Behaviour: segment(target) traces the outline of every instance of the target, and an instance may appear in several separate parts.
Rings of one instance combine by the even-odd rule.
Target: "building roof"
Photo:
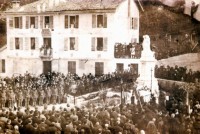
[[[124,0],[41,0],[34,2],[20,7],[7,10],[5,13],[28,13],[49,12],[53,12],[70,11],[75,11],[94,10],[112,10],[117,8],[121,2],[126,1]],[[56,3],[56,1],[59,1],[59,3]]]

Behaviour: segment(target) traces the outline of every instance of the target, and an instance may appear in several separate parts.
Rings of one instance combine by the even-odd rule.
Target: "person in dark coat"
[[[24,130],[25,134],[33,134],[34,128],[32,125],[32,120],[29,120],[27,125],[25,125]]]
[[[175,114],[173,112],[171,115],[171,118],[168,119],[168,128],[169,134],[178,134],[179,132],[179,128],[178,125],[179,127],[179,122],[177,118],[175,118]]]
[[[199,134],[200,132],[200,112],[198,112],[196,116],[195,121],[193,124],[194,132],[192,133],[196,134]]]

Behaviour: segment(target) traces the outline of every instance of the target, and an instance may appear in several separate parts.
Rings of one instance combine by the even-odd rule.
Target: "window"
[[[118,63],[116,64],[117,68],[116,67],[117,72],[123,72],[124,70],[124,64],[122,63]]]
[[[79,15],[71,16],[66,15],[65,18],[65,28],[78,28],[79,26]]]
[[[77,51],[78,49],[78,37],[72,37],[68,38],[64,38],[64,51],[70,50],[74,50]]]
[[[0,73],[5,73],[5,59],[1,59],[0,62]]]
[[[38,28],[38,16],[33,16],[29,17],[31,16],[26,16],[26,29],[33,28]]]
[[[100,76],[104,74],[104,63],[102,62],[95,62],[95,76]]]
[[[43,25],[42,24],[44,24],[44,28],[48,29],[48,28],[53,29],[53,16],[44,16],[44,18],[43,18],[43,16],[40,17],[40,23],[41,23],[41,26],[40,27],[43,28]],[[44,20],[43,19],[44,19]]]
[[[35,50],[35,38],[30,38],[31,44],[31,50]]]
[[[45,28],[49,28],[50,22],[50,17],[49,16],[45,16],[45,21],[44,22]]]
[[[102,38],[104,37],[96,37],[98,38],[92,37],[92,43],[91,41],[92,46],[91,50],[94,51],[107,51],[107,38],[106,37]]]
[[[14,17],[14,27],[16,28],[20,28],[21,30],[22,26],[22,17]]]
[[[43,47],[47,49],[51,48],[51,38],[45,38],[43,39],[44,41],[44,46]]]
[[[76,73],[76,62],[74,61],[69,61],[68,64],[68,72],[74,74]]]
[[[92,27],[95,28],[107,28],[107,15],[105,14],[101,14],[99,15],[92,15]]]
[[[131,18],[131,29],[136,29],[134,30],[138,29],[138,18]]]
[[[99,51],[103,51],[103,38],[97,38],[97,46],[96,50]]]
[[[35,17],[30,17],[30,24],[31,28],[35,28]]]
[[[103,28],[103,15],[97,15],[97,27],[101,28],[102,26]]]
[[[133,74],[137,76],[138,74],[138,64],[131,64],[130,67],[130,73]]]
[[[15,38],[15,49],[18,50],[20,49],[20,43],[19,38]]]
[[[75,39],[76,38],[72,37],[70,39],[70,50],[75,50]]]

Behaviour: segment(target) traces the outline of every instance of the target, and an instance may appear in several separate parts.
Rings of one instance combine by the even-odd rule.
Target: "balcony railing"
[[[126,44],[116,43],[114,47],[114,57],[116,58],[131,59],[137,59],[141,58],[141,53],[142,49],[141,45],[140,45],[136,43],[131,43],[127,45]]]
[[[47,48],[44,47],[40,48],[40,58],[42,58],[44,60],[51,60],[53,56],[53,49],[51,48]]]

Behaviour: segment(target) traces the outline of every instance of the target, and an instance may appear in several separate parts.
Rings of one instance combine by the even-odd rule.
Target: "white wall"
[[[52,67],[52,71],[57,71],[65,73],[68,72],[68,61],[76,61],[77,66],[76,70],[79,75],[82,75],[84,71],[84,73],[95,73],[95,62],[104,62],[104,73],[113,72],[116,68],[116,63],[124,63],[125,70],[131,62],[138,62],[137,60],[133,61],[129,60],[120,60],[114,59],[114,46],[117,42],[129,44],[132,38],[139,38],[139,28],[135,30],[130,29],[130,18],[132,17],[139,17],[139,12],[137,7],[133,0],[130,0],[130,17],[128,15],[128,0],[127,1],[122,2],[120,6],[116,10],[116,12],[111,13],[107,13],[107,28],[92,28],[92,13],[84,13],[80,12],[77,14],[70,14],[73,15],[79,15],[79,28],[77,29],[64,28],[64,24],[65,14],[62,13],[53,15],[54,19],[53,21],[54,29],[51,33],[53,53]],[[42,29],[40,29],[40,16],[38,16],[38,25],[39,29],[25,29],[26,23],[26,16],[23,16],[23,29],[7,29],[7,38],[8,48],[6,54],[8,57],[6,63],[8,63],[7,69],[10,76],[13,73],[24,73],[27,71],[34,74],[40,74],[43,70],[43,66],[42,61],[39,56],[40,56],[39,49],[43,44]],[[34,37],[39,38],[39,47],[37,50],[10,50],[10,37]],[[107,45],[107,51],[91,51],[91,37],[107,37],[108,40]],[[78,51],[64,51],[64,37],[79,37],[78,44]],[[88,60],[83,67],[78,64],[82,62],[81,60]],[[7,26],[9,26],[9,22],[7,19]],[[25,38],[24,40],[24,47],[25,45]],[[138,22],[138,28],[139,26],[139,20]]]

